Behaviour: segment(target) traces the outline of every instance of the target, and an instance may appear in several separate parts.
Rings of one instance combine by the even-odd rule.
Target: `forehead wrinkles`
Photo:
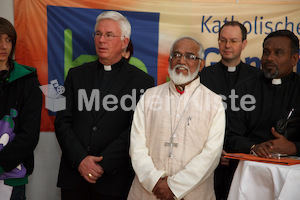
[[[181,40],[176,43],[175,43],[174,47],[173,52],[188,53],[190,53],[197,54],[199,50],[199,45],[198,47],[197,43],[192,40],[188,39],[183,39]]]
[[[97,31],[104,33],[121,33],[121,30],[118,22],[110,19],[102,19],[98,24],[96,32]]]

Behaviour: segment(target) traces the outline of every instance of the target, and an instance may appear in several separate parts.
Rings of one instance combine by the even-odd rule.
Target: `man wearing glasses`
[[[237,21],[229,21],[222,26],[219,32],[218,42],[219,46],[219,51],[221,55],[221,60],[217,63],[211,66],[206,67],[201,71],[200,75],[201,79],[201,83],[203,84],[216,93],[223,96],[224,103],[225,103],[228,110],[231,104],[229,96],[231,93],[231,91],[239,81],[258,73],[260,70],[241,61],[241,54],[242,50],[246,47],[247,43],[247,30],[242,24]],[[233,174],[233,171],[229,165],[236,165],[233,163],[229,163],[229,159],[223,157],[226,153],[223,149],[220,164],[217,168],[215,172],[215,183],[216,199],[219,200],[227,199],[228,194]]]
[[[130,149],[130,153],[132,164],[136,174],[128,196],[128,200],[167,200],[178,199],[182,200],[215,199],[213,184],[213,172],[219,162],[223,145],[223,141],[225,128],[225,113],[221,97],[217,95],[200,83],[198,73],[204,66],[204,48],[195,38],[189,37],[182,37],[175,41],[170,51],[169,64],[169,72],[170,82],[148,89],[139,102],[135,111],[131,130]]]
[[[125,200],[132,182],[134,173],[131,167],[128,153],[129,147],[129,136],[134,107],[140,96],[146,89],[154,85],[154,79],[150,76],[137,68],[130,65],[122,56],[122,52],[127,46],[130,38],[131,30],[131,26],[128,20],[124,16],[114,10],[101,13],[97,18],[95,27],[94,40],[96,52],[99,58],[95,61],[75,68],[70,69],[65,84],[66,110],[58,112],[55,122],[55,127],[56,135],[62,151],[62,155],[58,179],[58,187],[61,187],[62,200]]]

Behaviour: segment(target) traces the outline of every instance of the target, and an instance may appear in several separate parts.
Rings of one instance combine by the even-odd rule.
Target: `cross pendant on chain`
[[[177,147],[178,145],[178,143],[173,143],[173,135],[170,139],[170,142],[165,142],[165,146],[169,146],[170,148],[169,153],[169,157],[172,158],[173,158],[173,152],[172,154],[173,148],[173,147]]]

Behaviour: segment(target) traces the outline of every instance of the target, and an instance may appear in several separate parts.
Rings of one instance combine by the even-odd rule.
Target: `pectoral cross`
[[[170,158],[173,158],[173,152],[172,154],[173,148],[173,147],[177,147],[178,145],[178,143],[173,143],[173,135],[170,139],[170,142],[165,142],[165,146],[170,146],[169,155]]]

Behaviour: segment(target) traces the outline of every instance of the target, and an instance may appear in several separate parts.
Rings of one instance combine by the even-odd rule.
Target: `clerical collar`
[[[294,76],[297,73],[293,72],[283,77],[275,79],[269,78],[267,78],[265,77],[263,72],[261,72],[261,76],[263,76],[265,80],[269,83],[273,85],[283,85],[292,80]]]
[[[123,57],[120,61],[112,65],[103,65],[100,61],[99,64],[100,69],[106,72],[114,71],[120,68],[121,68],[123,61],[124,63],[124,59]]]
[[[112,69],[111,65],[104,65],[104,70],[107,71],[111,71]]]
[[[280,79],[274,79],[276,78],[272,79],[272,84],[274,85],[278,85],[282,84],[282,80]]]
[[[228,67],[227,70],[229,72],[235,72],[236,71],[236,67]]]
[[[232,73],[238,71],[238,70],[240,67],[242,62],[240,62],[237,66],[233,67],[229,67],[224,64],[220,61],[222,68],[227,71]]]

